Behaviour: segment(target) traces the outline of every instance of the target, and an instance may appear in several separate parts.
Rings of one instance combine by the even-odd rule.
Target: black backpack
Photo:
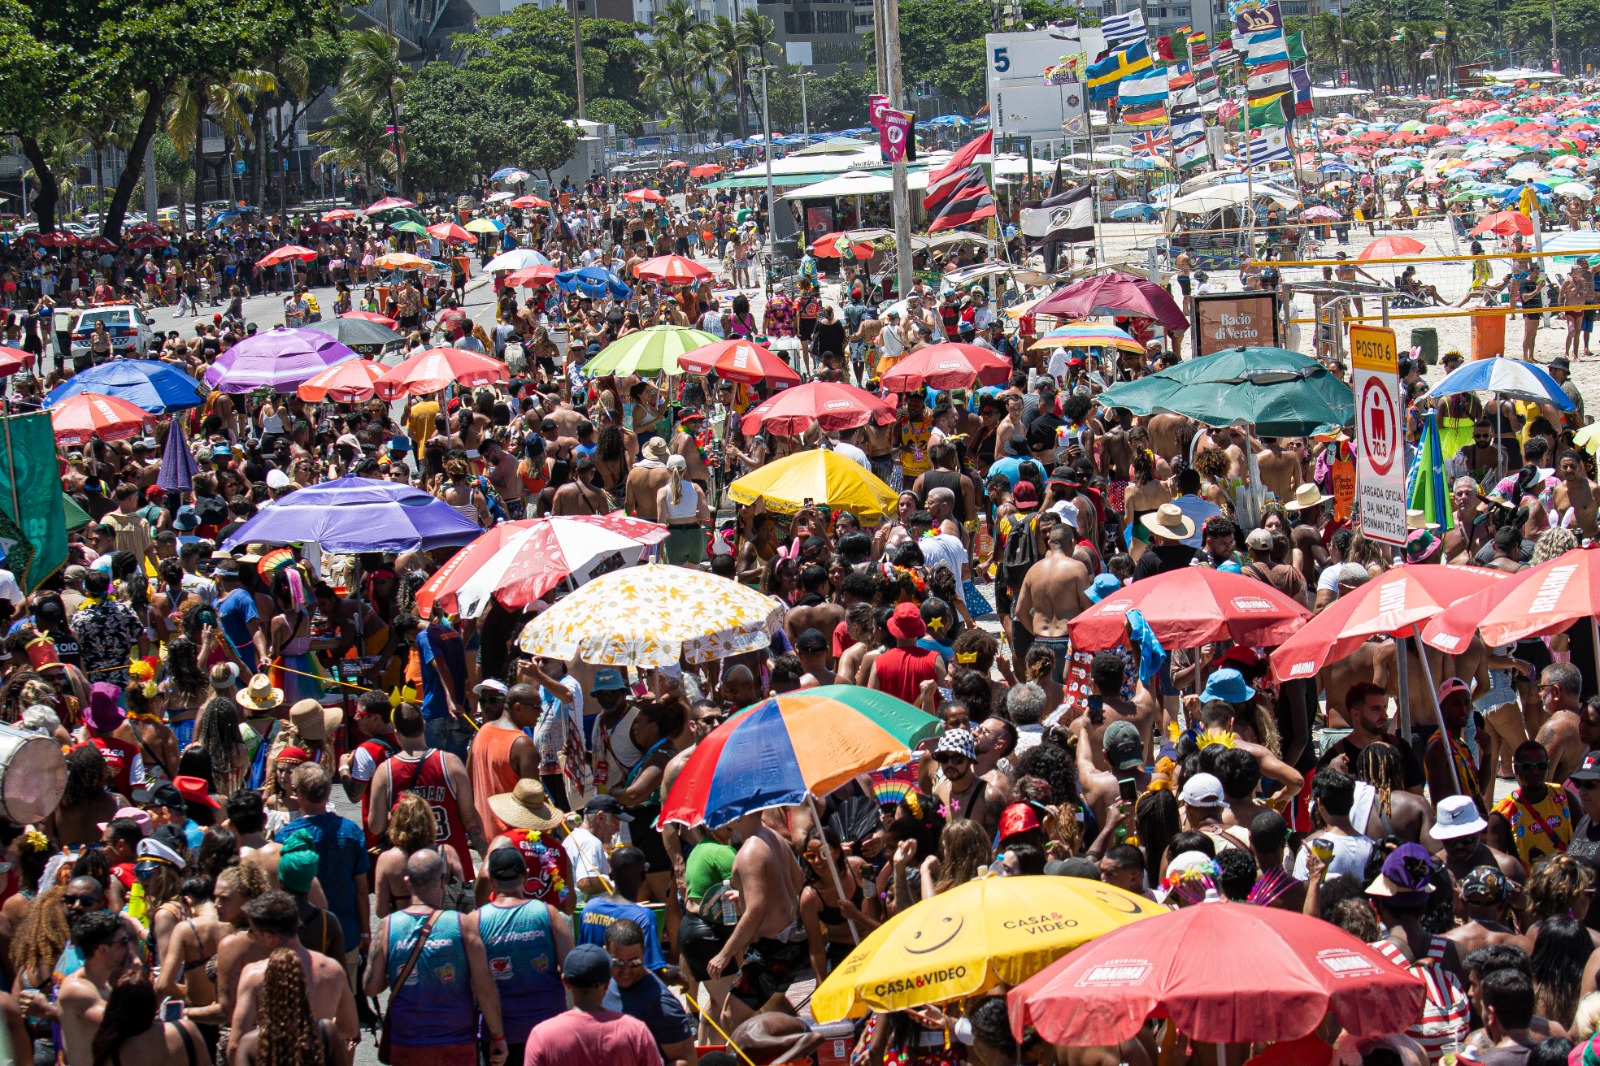
[[[1001,572],[1005,585],[1011,589],[1020,589],[1027,572],[1041,558],[1036,543],[1037,517],[1036,513],[1019,522],[1014,522],[1010,532],[1006,537],[1001,564]]]

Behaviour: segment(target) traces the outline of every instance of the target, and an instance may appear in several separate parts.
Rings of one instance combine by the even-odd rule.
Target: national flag
[[[1248,42],[1245,53],[1245,64],[1251,67],[1282,62],[1287,64],[1289,55],[1285,39],[1280,32],[1254,35]]]
[[[1189,62],[1185,61],[1178,61],[1173,67],[1169,68],[1169,91],[1175,91],[1193,86],[1195,81]]]
[[[1086,185],[1046,198],[1040,208],[1023,208],[1020,213],[1020,231],[1034,244],[1053,242],[1075,243],[1092,241],[1094,237],[1093,188]]]
[[[1236,46],[1234,41],[1230,39],[1219,43],[1212,57],[1214,67],[1218,69],[1238,63],[1242,59],[1240,49]]]
[[[982,134],[965,144],[953,154],[950,160],[931,175],[924,198],[924,206],[930,211],[938,210],[936,206],[944,201],[954,189],[964,182],[967,170],[975,165],[992,162],[992,130]]]
[[[1258,74],[1252,74],[1247,81],[1247,94],[1252,105],[1261,103],[1265,98],[1288,90],[1292,87],[1290,68],[1286,66],[1280,69]]]
[[[1289,161],[1291,154],[1288,144],[1288,132],[1285,127],[1260,129],[1253,131],[1246,158],[1247,164],[1252,167],[1263,165],[1270,162]]]
[[[1170,134],[1173,144],[1180,146],[1185,146],[1197,139],[1203,139],[1205,134],[1205,123],[1203,117],[1181,118],[1174,117],[1170,127]]]
[[[1314,109],[1311,88],[1311,79],[1308,71],[1304,68],[1294,68],[1291,72],[1291,80],[1294,88],[1295,104],[1295,116],[1299,116],[1312,113]]]
[[[1189,36],[1187,42],[1191,63],[1198,65],[1207,61],[1211,55],[1211,49],[1206,34],[1202,32],[1196,32]]]
[[[1169,91],[1169,79],[1166,67],[1160,67],[1140,76],[1126,78],[1120,82],[1118,92],[1119,105],[1125,109],[1142,109],[1159,102],[1164,104]]]
[[[1135,155],[1156,158],[1164,156],[1172,143],[1169,133],[1151,130],[1133,135],[1130,144]]]
[[[1303,32],[1295,32],[1286,36],[1288,55],[1291,62],[1304,62],[1307,58],[1307,52],[1304,45]]]
[[[1443,29],[1435,29],[1432,34],[1436,40],[1443,42],[1448,39],[1448,32]]]
[[[1433,523],[1441,535],[1455,527],[1452,498],[1448,492],[1441,436],[1435,411],[1430,410],[1424,417],[1421,435],[1414,459],[1407,475],[1408,487],[1407,499],[1409,508],[1423,512],[1423,523]]]
[[[1188,169],[1206,163],[1209,159],[1208,149],[1206,140],[1202,137],[1189,144],[1178,147],[1174,153],[1173,160],[1175,165],[1180,169]]]
[[[1177,29],[1171,37],[1171,47],[1176,61],[1186,61],[1190,59],[1188,43],[1189,35],[1193,28],[1189,26],[1184,26]]]
[[[1169,92],[1168,106],[1175,114],[1198,108],[1200,102],[1198,92],[1194,85],[1189,86]]]
[[[1103,18],[1100,29],[1108,48],[1114,50],[1133,42],[1145,42],[1146,32],[1143,11],[1136,9],[1124,14]]]
[[[1434,49],[1430,47],[1419,54],[1419,59],[1424,60],[1429,60],[1433,59],[1435,54]]]
[[[1270,127],[1281,127],[1287,124],[1288,118],[1285,111],[1285,101],[1290,97],[1288,93],[1280,92],[1257,102],[1251,102],[1248,111],[1248,125],[1251,130]],[[1230,128],[1243,129],[1246,124],[1242,115],[1239,124],[1230,124]],[[1288,104],[1292,109],[1292,100]]]
[[[1139,109],[1129,110],[1123,110],[1120,115],[1121,120],[1125,125],[1136,126],[1165,125],[1168,119],[1165,102],[1163,101]]]
[[[1153,65],[1147,40],[1140,40],[1127,48],[1113,52],[1088,67],[1087,76],[1091,100],[1102,101],[1114,98],[1117,94],[1117,86],[1123,79],[1150,69]]]
[[[929,232],[937,232],[995,216],[996,208],[992,194],[981,166],[974,164],[952,178],[946,178],[942,185],[943,196],[925,198],[924,206],[930,211]]]
[[[1167,62],[1174,62],[1177,58],[1174,52],[1172,35],[1162,35],[1156,39],[1155,53],[1157,58]]]
[[[68,554],[64,496],[57,466],[57,448],[50,413],[42,412],[5,418],[4,432],[0,434],[0,549],[6,569],[14,575],[24,592],[31,592],[65,564]]]

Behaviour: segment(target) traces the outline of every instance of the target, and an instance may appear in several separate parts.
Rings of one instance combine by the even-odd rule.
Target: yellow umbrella
[[[503,227],[488,219],[479,217],[468,221],[463,228],[470,232],[480,234],[497,234],[503,231]]]
[[[895,511],[898,496],[886,483],[857,463],[833,451],[819,448],[799,452],[768,463],[729,485],[730,495],[740,503],[752,503],[759,497],[765,497],[767,510],[779,513],[792,513],[799,510],[808,498],[814,503],[853,513],[866,525],[876,524]]]
[[[1166,912],[1160,905],[1116,887],[1087,879],[1043,875],[1011,877],[983,876],[907,908],[870,933],[816,990],[810,1005],[818,1023],[865,1015],[869,1010],[892,1011],[962,999],[999,984],[1017,985],[1081,944],[1129,923]]]
[[[431,261],[415,255],[401,252],[385,254],[376,260],[376,265],[385,270],[431,270],[433,266]]]
[[[1584,448],[1592,454],[1600,453],[1600,423],[1593,423],[1578,430],[1574,437],[1574,444]]]

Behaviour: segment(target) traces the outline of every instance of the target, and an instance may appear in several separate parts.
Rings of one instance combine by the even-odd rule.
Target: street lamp
[[[758,68],[761,75],[763,138],[766,200],[767,207],[765,241],[766,256],[769,264],[774,252],[774,219],[776,211],[773,188],[772,157],[773,147],[768,96],[768,72],[775,68],[770,64],[764,64]]]
[[[808,139],[810,134],[806,90],[806,79],[816,76],[817,72],[812,70],[803,70],[797,73],[800,82],[802,109],[802,121],[804,134]]]

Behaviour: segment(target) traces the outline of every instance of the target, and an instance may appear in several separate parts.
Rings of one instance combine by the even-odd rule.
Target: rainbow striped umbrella
[[[1038,338],[1030,347],[1037,349],[1058,347],[1071,348],[1112,348],[1135,353],[1143,353],[1144,348],[1137,339],[1121,329],[1109,324],[1085,323],[1075,323],[1056,328]]]
[[[858,686],[834,685],[801,690],[758,703],[722,725],[698,743],[663,804],[660,821],[716,828],[763,809],[799,805],[844,785],[856,775],[910,762],[912,748],[940,731],[939,720],[890,695]]]

